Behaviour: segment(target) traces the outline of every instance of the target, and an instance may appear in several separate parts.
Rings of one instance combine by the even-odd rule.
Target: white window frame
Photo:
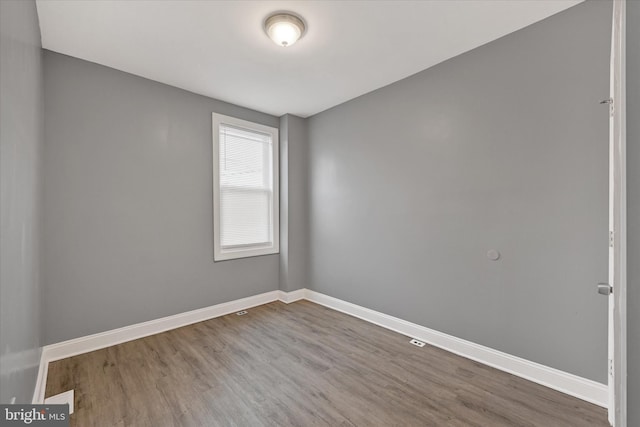
[[[213,166],[213,229],[214,251],[214,261],[220,261],[274,254],[279,254],[279,136],[279,132],[276,128],[212,112]],[[257,132],[269,134],[272,138],[273,160],[272,170],[273,188],[272,207],[273,219],[273,242],[272,246],[256,245],[250,245],[229,249],[223,249],[221,244],[220,203],[220,182],[219,167],[220,127],[221,123]]]

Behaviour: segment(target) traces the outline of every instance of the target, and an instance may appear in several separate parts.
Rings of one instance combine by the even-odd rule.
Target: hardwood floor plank
[[[604,426],[608,426],[606,410],[575,398],[428,345],[422,348],[409,345],[407,337],[307,301],[288,304],[277,302],[253,308],[244,316],[229,315],[51,363],[45,395],[50,396],[71,389],[75,390],[75,412],[71,417],[71,426],[451,426]]]

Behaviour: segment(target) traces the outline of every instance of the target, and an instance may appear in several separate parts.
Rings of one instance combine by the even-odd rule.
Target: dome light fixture
[[[287,47],[293,45],[297,40],[301,38],[305,31],[305,24],[299,17],[287,12],[280,12],[272,15],[267,18],[264,25],[265,32],[276,44],[283,47]]]

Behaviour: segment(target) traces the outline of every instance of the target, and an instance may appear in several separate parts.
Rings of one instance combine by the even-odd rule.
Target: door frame
[[[609,400],[609,420],[614,427],[627,427],[627,311],[626,299],[627,295],[626,198],[626,42],[626,0],[613,0],[611,55],[610,70],[610,109],[609,166],[609,223],[610,237],[609,260],[609,280],[614,292],[609,297],[609,362],[608,372]]]

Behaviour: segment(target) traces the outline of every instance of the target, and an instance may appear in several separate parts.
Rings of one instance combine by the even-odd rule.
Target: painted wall
[[[608,114],[597,102],[608,97],[611,8],[609,2],[587,2],[398,82],[309,118],[310,196],[310,286],[314,290],[586,378],[606,383],[607,300],[596,294],[596,283],[607,279],[607,165]],[[491,262],[485,254],[490,248],[501,251],[501,260]]]
[[[640,204],[640,2],[630,0],[627,4],[627,34],[626,38],[627,48],[627,72],[626,76],[627,86],[627,173],[628,197],[627,201],[628,239],[628,378],[628,426],[640,426],[640,261]]]
[[[273,255],[214,263],[212,236],[212,144],[211,113],[216,112],[277,127],[278,118],[208,98],[102,66],[47,51],[44,56],[45,90],[45,129],[44,268],[46,304],[44,308],[45,344],[57,342],[278,289],[279,283],[279,255]]]
[[[307,120],[293,115],[288,114],[280,117],[280,228],[281,234],[280,249],[280,290],[289,291],[305,288],[307,283],[308,247],[308,157]]]
[[[0,2],[0,112],[0,340],[0,403],[9,403],[14,396],[17,403],[30,403],[32,399],[40,354],[41,333],[40,306],[41,199],[42,189],[41,167],[43,147],[43,97],[41,40],[35,1],[4,1]]]

